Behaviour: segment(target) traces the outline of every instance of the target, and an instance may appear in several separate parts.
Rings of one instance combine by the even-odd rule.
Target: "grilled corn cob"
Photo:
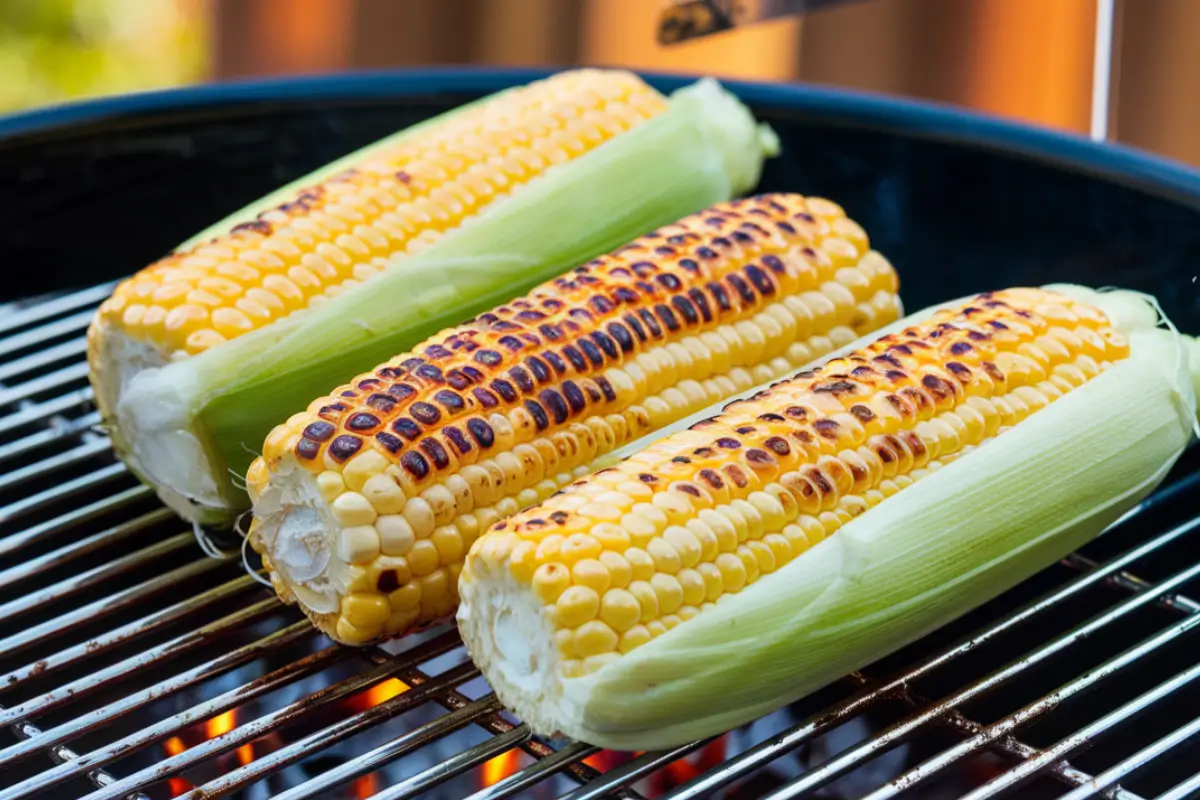
[[[538,288],[531,293],[438,336],[324,396],[272,432],[247,477],[256,514],[251,536],[281,598],[297,601],[318,627],[343,643],[362,643],[448,618],[454,612],[462,555],[480,532],[587,472],[589,462],[648,432],[750,386],[778,376],[899,317],[897,277],[886,259],[869,249],[866,234],[832,202],[793,195],[766,195],[719,205],[652,233]]]
[[[247,446],[260,441],[275,421],[301,409],[294,404],[420,340],[644,231],[751,188],[757,179],[763,155],[774,147],[769,131],[759,130],[747,110],[710,80],[687,88],[668,99],[626,71],[578,70],[501,93],[388,138],[266,198],[207,231],[120,285],[98,311],[87,336],[92,385],[118,454],[177,511],[192,521],[223,522],[249,503],[229,475],[243,474],[252,456]]]
[[[893,332],[646,445],[628,458],[495,525],[472,545],[460,576],[458,623],[471,655],[501,699],[540,734],[563,733],[595,745],[621,749],[660,749],[721,732],[792,701],[922,635],[1056,560],[1132,507],[1163,478],[1190,438],[1195,400],[1179,338],[1158,328],[1151,306],[1127,293],[1098,294],[1080,287],[999,291],[908,321]]]

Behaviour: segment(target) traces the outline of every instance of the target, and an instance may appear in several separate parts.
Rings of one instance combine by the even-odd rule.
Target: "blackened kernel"
[[[832,440],[837,438],[837,432],[841,426],[834,420],[828,418],[816,420],[813,424],[814,429],[823,437]]]
[[[1009,327],[1002,322],[998,320],[993,320],[988,322],[988,325],[995,329],[1000,330],[1007,330]]]
[[[428,476],[430,471],[429,464],[425,457],[417,452],[410,450],[402,454],[400,458],[400,463],[403,469],[416,479],[421,480]]]
[[[320,443],[307,438],[301,438],[297,444],[295,450],[298,457],[308,460],[314,459],[319,455],[321,447]]]
[[[540,404],[533,400],[526,400],[524,404],[527,409],[533,418],[536,426],[539,431],[545,430],[549,425],[549,419],[545,411]]]
[[[973,341],[979,342],[980,341],[986,341],[991,338],[989,334],[975,330],[967,332],[967,337]]]
[[[731,450],[738,449],[741,447],[741,442],[731,437],[722,437],[717,439],[715,443],[718,447]]]
[[[709,458],[715,455],[716,451],[709,447],[704,446],[696,449],[692,451],[694,455],[700,458]]]
[[[460,455],[464,455],[468,453],[472,450],[472,446],[469,441],[457,427],[451,426],[445,426],[442,430],[443,434],[453,447]]]
[[[679,321],[669,307],[664,304],[657,304],[654,308],[655,312],[662,321],[666,328],[672,332],[677,331],[681,327]]]
[[[753,237],[741,230],[733,232],[732,237],[736,242],[743,244],[748,243],[753,241]]]
[[[757,419],[764,422],[784,422],[787,420],[781,415],[776,413],[769,412],[758,415]]]
[[[754,286],[762,295],[767,296],[773,295],[776,291],[773,283],[767,273],[755,265],[751,264],[746,266],[744,271]]]
[[[326,421],[317,421],[307,425],[303,431],[303,436],[318,442],[323,442],[329,439],[336,430],[336,426]]]
[[[726,249],[733,247],[731,240],[723,236],[719,236],[712,239],[711,241],[714,246]]]
[[[524,361],[538,383],[546,383],[550,381],[552,377],[549,366],[542,360],[535,356],[531,356]]]
[[[712,322],[712,312],[709,306],[708,299],[702,290],[698,288],[693,288],[688,291],[688,296],[698,310],[701,317],[705,323]]]
[[[912,350],[909,346],[902,344],[898,344],[890,347],[888,351],[894,351],[902,355],[912,355]]]
[[[468,378],[471,383],[480,383],[485,380],[485,376],[483,372],[472,366],[468,365],[461,368],[461,372]]]
[[[851,414],[861,422],[868,423],[876,419],[876,415],[869,407],[859,404],[855,404],[849,409]]]
[[[367,378],[357,384],[358,388],[365,391],[371,391],[380,387],[382,382],[376,378]]]
[[[895,382],[901,382],[909,379],[908,374],[900,370],[889,370],[885,372],[885,378],[890,381]]]
[[[1004,381],[1005,377],[1003,373],[995,363],[990,361],[984,361],[980,364],[984,370],[993,381]]]
[[[706,259],[715,259],[719,257],[719,254],[714,250],[706,246],[701,246],[695,251],[697,256]]]
[[[647,281],[639,280],[634,285],[645,295],[652,297],[656,296],[658,293],[657,287]]]
[[[690,258],[683,258],[678,263],[681,268],[693,273],[698,273],[700,268],[698,262]]]
[[[401,365],[404,369],[411,371],[426,363],[424,358],[418,357],[411,357],[402,362]]]
[[[744,435],[748,435],[754,433],[757,429],[753,426],[740,426],[734,429],[739,434]]]
[[[498,340],[498,344],[499,344],[512,352],[516,352],[524,348],[524,344],[518,337],[509,335],[502,337]]]
[[[444,382],[444,378],[440,369],[432,364],[424,364],[415,370],[416,375],[434,383],[440,383]]]
[[[964,383],[970,380],[972,374],[970,369],[965,365],[959,362],[954,361],[946,362],[946,369],[952,373]]]
[[[853,378],[864,379],[877,376],[877,374],[873,369],[867,366],[857,366],[850,373]]]
[[[522,330],[522,326],[512,321],[503,319],[499,319],[499,320],[492,322],[490,327],[493,332],[510,332]]]
[[[544,389],[537,395],[540,401],[553,417],[555,424],[563,424],[569,416],[570,411],[566,402],[560,393],[553,389]]]
[[[403,371],[395,367],[388,366],[380,369],[376,373],[381,379],[390,380],[400,377],[403,373]]]
[[[577,384],[569,380],[563,382],[562,391],[572,412],[578,413],[584,410],[586,406],[586,400],[583,393]]]
[[[724,482],[717,471],[707,468],[700,471],[697,477],[714,489],[719,490],[724,487]]]
[[[335,438],[329,445],[329,454],[336,461],[343,462],[358,452],[362,445],[362,441],[359,437],[351,435],[343,434]]]
[[[672,463],[689,464],[691,463],[691,460],[685,456],[676,456],[671,459]]]
[[[397,571],[394,569],[385,569],[380,572],[377,578],[376,585],[377,591],[384,594],[388,594],[400,588],[400,584]]]
[[[608,334],[601,331],[595,331],[590,336],[593,341],[596,342],[609,358],[616,359],[620,357],[620,349],[615,341]]]
[[[766,267],[777,274],[783,274],[785,270],[782,260],[777,255],[764,255],[761,260]]]
[[[450,463],[449,456],[447,452],[440,442],[433,438],[426,438],[420,441],[418,446],[429,458],[436,469],[445,469]]]
[[[552,512],[549,516],[551,521],[559,525],[563,525],[570,518],[568,512],[559,510]]]
[[[745,455],[747,462],[756,467],[764,467],[776,464],[776,460],[770,453],[761,449],[753,448],[748,450]]]
[[[596,295],[589,300],[589,304],[595,312],[604,315],[608,314],[615,308],[615,304],[609,298],[602,295]]]
[[[516,315],[517,319],[524,321],[537,322],[546,319],[546,314],[536,310],[525,310],[520,312]]]
[[[516,401],[517,397],[517,393],[511,384],[506,381],[500,379],[496,379],[490,384],[490,388],[505,401],[510,403]]]
[[[631,334],[624,326],[616,322],[612,322],[607,325],[608,332],[618,344],[622,352],[631,352],[635,347],[635,343]]]
[[[658,478],[654,475],[649,473],[640,473],[637,478],[642,482],[648,484],[653,484],[658,482]]]
[[[764,446],[773,452],[780,456],[785,456],[789,454],[791,449],[786,440],[778,436],[772,436],[764,441]]]
[[[567,365],[560,355],[553,352],[548,352],[543,355],[545,359],[558,374],[564,374],[567,370]]]
[[[453,352],[440,344],[435,344],[425,348],[425,353],[428,358],[436,360],[444,360],[453,356]]]
[[[346,423],[347,429],[354,431],[368,431],[373,429],[381,424],[379,418],[372,414],[365,412],[360,412],[354,414],[349,417]]]
[[[722,467],[722,470],[730,481],[739,488],[745,488],[749,483],[749,477],[745,471],[739,466],[734,464],[729,464]]]
[[[545,337],[547,341],[557,341],[562,338],[562,333],[561,329],[558,325],[547,323],[539,326],[538,331]]]
[[[806,420],[808,413],[805,408],[797,406],[793,406],[785,409],[785,414],[790,417],[800,420]]]
[[[407,384],[401,383],[397,383],[387,388],[387,393],[401,401],[413,396],[418,392],[415,388]]]
[[[699,316],[696,310],[689,300],[681,295],[676,295],[671,299],[671,304],[688,325],[696,325],[699,321]]]
[[[812,434],[806,430],[799,430],[792,432],[791,437],[804,444],[812,444],[815,440]]]
[[[409,412],[417,421],[425,425],[432,425],[438,422],[441,417],[441,412],[434,406],[428,403],[422,402],[416,402],[410,407]]]
[[[452,413],[458,413],[465,409],[465,403],[460,395],[450,390],[441,390],[434,394],[434,400],[444,407],[448,411]]]
[[[642,321],[646,326],[650,333],[651,337],[658,338],[662,336],[662,328],[652,312],[644,308],[639,310],[639,315]]]
[[[469,418],[466,423],[468,431],[482,449],[487,449],[493,446],[495,438],[493,430],[487,422],[480,418]]]
[[[729,275],[727,278],[728,283],[735,288],[745,304],[750,305],[756,302],[756,295],[749,285],[737,275]]]
[[[400,451],[403,447],[403,443],[401,439],[387,432],[375,433],[375,439],[390,453],[394,454]]]
[[[618,302],[626,304],[634,304],[640,301],[640,297],[635,290],[625,287],[619,287],[613,291],[614,296]]]
[[[525,393],[532,392],[535,387],[532,379],[526,370],[518,366],[508,370],[508,375],[521,391]]]
[[[608,379],[602,376],[595,378],[595,382],[603,393],[606,401],[611,402],[615,401],[617,396],[614,388]]]
[[[927,374],[922,377],[922,385],[939,399],[945,400],[954,396],[953,387],[944,379],[935,375]]]
[[[495,395],[485,388],[480,387],[473,389],[473,395],[483,408],[493,408],[497,406],[499,402]]]
[[[858,385],[852,382],[844,380],[835,380],[828,382],[817,384],[812,387],[813,391],[819,393],[831,393],[835,395],[848,394],[855,394],[858,390]]]
[[[638,277],[643,278],[649,277],[658,271],[658,267],[652,262],[648,261],[638,261],[630,264],[630,268]]]
[[[353,390],[345,390],[340,393],[340,397],[349,398],[356,398],[359,394]]]
[[[954,342],[949,349],[952,355],[960,356],[973,350],[973,347],[969,344],[965,342]]]
[[[593,381],[586,381],[583,388],[586,393],[589,400],[593,403],[598,403],[604,398],[600,390]]]
[[[678,277],[670,272],[659,274],[656,278],[657,282],[667,290],[671,292],[679,291],[682,287],[682,283]]]
[[[681,483],[674,487],[677,490],[681,492],[697,498],[701,496],[700,490],[694,485],[687,483]]]
[[[578,346],[587,357],[593,366],[598,368],[604,365],[604,357],[601,351],[593,342],[588,339],[579,339]]]
[[[834,490],[834,486],[824,474],[818,469],[807,470],[807,476],[812,482],[820,493],[824,495],[830,495]]]
[[[422,430],[420,426],[410,418],[402,417],[394,421],[391,426],[393,431],[409,441],[413,441],[420,436]]]
[[[367,398],[365,402],[366,405],[382,413],[386,414],[392,411],[397,404],[397,400],[393,397],[386,394],[376,393]]]

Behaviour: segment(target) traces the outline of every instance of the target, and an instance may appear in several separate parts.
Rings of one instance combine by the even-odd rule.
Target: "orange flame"
[[[677,760],[669,764],[656,774],[653,781],[656,793],[666,791],[685,784],[711,768],[723,762],[726,756],[726,738],[723,736],[707,744],[696,753]]]
[[[205,740],[212,739],[222,735],[234,729],[237,723],[236,710],[231,709],[207,721],[205,725]],[[240,765],[245,766],[254,760],[254,754],[252,745],[248,743],[238,747],[236,753]]]
[[[520,767],[520,751],[515,748],[498,755],[483,764],[480,769],[480,783],[482,788],[489,787],[515,773]]]
[[[379,785],[377,777],[375,773],[371,773],[360,777],[355,780],[351,787],[351,795],[358,800],[365,800],[375,794],[379,791]]]
[[[181,777],[171,777],[168,781],[169,788],[172,797],[177,797],[189,791],[194,788],[190,782]],[[187,747],[183,740],[177,736],[167,739],[163,744],[163,748],[167,756],[175,756],[180,754],[185,751]]]

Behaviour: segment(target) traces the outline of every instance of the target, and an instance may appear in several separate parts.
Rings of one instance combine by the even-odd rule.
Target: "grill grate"
[[[897,796],[987,798],[1017,791],[1023,797],[1185,798],[1200,791],[1200,779],[1186,761],[1200,749],[1200,668],[1186,655],[1200,621],[1198,540],[1194,498],[1200,490],[1197,452],[1188,454],[1169,484],[1095,543],[953,625],[775,715],[727,736],[662,753],[616,755],[577,743],[541,741],[499,707],[449,629],[361,651],[333,645],[241,571],[239,560],[206,557],[180,523],[111,456],[87,387],[82,338],[92,309],[112,288],[105,286],[0,308],[0,724],[0,799],[55,796],[99,798],[220,797],[446,797],[691,798]]]

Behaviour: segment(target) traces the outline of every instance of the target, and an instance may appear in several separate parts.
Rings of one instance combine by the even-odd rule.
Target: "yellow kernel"
[[[336,637],[338,641],[351,644],[366,644],[379,636],[378,629],[370,629],[358,627],[351,622],[347,615],[341,615],[338,619],[335,628]]]
[[[541,566],[535,571],[532,580],[532,588],[539,600],[548,605],[556,602],[561,594],[570,586],[571,576],[567,568],[557,563],[549,563]]]
[[[405,495],[396,482],[391,476],[385,473],[379,473],[368,478],[362,486],[360,492],[371,504],[379,514],[383,515],[399,513],[405,502]]]
[[[443,484],[437,484],[430,487],[421,493],[420,497],[427,502],[434,516],[435,525],[440,526],[452,524],[457,511],[454,495]]]
[[[716,510],[705,509],[698,514],[697,521],[704,524],[713,531],[716,537],[718,552],[731,552],[736,549],[739,539],[738,531],[730,517],[723,513]]]
[[[645,626],[649,634],[653,637],[657,637],[665,633],[667,629],[661,620],[657,619],[645,622]]]
[[[411,527],[403,516],[392,514],[378,517],[375,523],[375,528],[378,532],[384,554],[390,556],[404,556],[410,551],[415,541],[415,537]]]
[[[434,513],[427,500],[423,497],[413,497],[406,502],[401,513],[412,528],[414,535],[419,539],[424,539],[431,535],[436,525]]]
[[[671,524],[682,525],[692,516],[694,512],[690,503],[682,493],[672,492],[660,492],[653,497],[652,504],[660,510]]]
[[[793,552],[790,544],[787,538],[781,534],[777,533],[772,533],[764,536],[762,542],[765,545],[770,549],[775,561],[776,568],[781,567],[793,558]]]
[[[700,518],[694,518],[687,523],[686,528],[696,539],[700,546],[700,561],[711,562],[720,550],[718,537],[713,528]]]
[[[365,449],[346,463],[342,469],[342,475],[349,489],[357,492],[361,491],[368,479],[373,476],[384,472],[391,463],[375,449]]]
[[[599,560],[608,571],[612,587],[623,588],[627,586],[633,578],[633,568],[623,554],[613,551],[606,550],[600,554]]]
[[[661,538],[656,538],[649,542],[646,549],[653,561],[656,572],[673,574],[681,568],[682,564],[679,554],[670,543]]]
[[[536,556],[537,560],[543,562],[556,560],[560,557],[562,544],[565,538],[558,534],[550,534],[543,539],[538,545],[536,552]]]
[[[661,619],[662,623],[667,630],[671,630],[677,626],[682,622],[682,618],[675,614],[666,614]]]
[[[554,632],[552,639],[556,650],[562,658],[567,659],[578,658],[579,654],[576,649],[575,644],[575,631],[568,629],[559,629]]]
[[[770,532],[778,532],[788,521],[782,504],[776,496],[762,491],[758,491],[750,494],[747,500],[758,512],[762,519],[764,530]]]
[[[376,529],[369,525],[345,527],[340,532],[338,542],[338,556],[344,563],[363,564],[370,564],[380,553],[380,537]]]
[[[569,659],[563,661],[560,666],[560,670],[563,677],[569,678],[582,677],[585,673],[583,663],[581,659]]]
[[[739,591],[747,582],[747,571],[743,561],[734,553],[723,553],[718,555],[714,563],[720,572],[724,586],[724,592],[731,593]]]
[[[763,519],[757,508],[748,502],[739,499],[731,502],[730,508],[738,513],[745,522],[747,527],[747,539],[754,540],[760,539],[765,532]]]
[[[391,606],[385,597],[377,593],[355,592],[344,597],[341,602],[341,614],[348,619],[351,624],[360,629],[374,629],[384,625],[391,613]]]
[[[651,634],[645,626],[641,625],[635,625],[622,633],[618,645],[618,652],[623,654],[627,653],[635,648],[648,643],[651,639]]]
[[[580,625],[575,632],[574,639],[575,648],[582,657],[595,656],[611,652],[617,647],[618,637],[615,631],[603,621],[591,620]]]
[[[681,586],[683,594],[683,602],[688,605],[699,605],[706,597],[705,581],[699,572],[693,569],[683,569],[675,576]]]
[[[464,544],[457,528],[452,525],[443,525],[434,530],[429,539],[434,545],[439,555],[441,564],[447,565],[461,558],[464,552]]]
[[[639,503],[634,505],[629,514],[622,518],[622,526],[629,530],[632,536],[636,536],[635,530],[624,524],[625,517],[633,515],[652,525],[656,534],[667,527],[668,521],[666,513],[661,509],[650,503]]]
[[[651,577],[650,584],[653,589],[658,600],[659,608],[663,614],[672,614],[683,602],[683,590],[678,579],[673,575],[658,573]]]
[[[620,528],[628,534],[633,545],[642,547],[658,534],[658,530],[653,521],[635,513],[624,514],[620,521]]]
[[[580,586],[569,586],[557,599],[556,606],[560,623],[563,627],[574,628],[595,618],[599,609],[600,599],[598,593],[588,587]]]
[[[324,500],[329,504],[346,490],[344,482],[340,473],[330,470],[325,470],[317,475],[316,480],[319,490]]]
[[[630,535],[620,525],[610,522],[603,522],[593,526],[588,533],[603,549],[622,552],[631,545]]]
[[[423,608],[430,607],[434,609],[434,615],[440,617],[443,613],[438,603],[448,596],[449,577],[445,569],[437,569],[429,574],[418,578],[417,582],[421,589],[422,603]]]
[[[583,660],[583,666],[585,674],[591,674],[618,660],[620,655],[612,651],[588,657]]]
[[[641,617],[642,609],[638,599],[629,591],[623,589],[615,588],[607,591],[602,598],[600,613],[601,618],[609,625],[617,631],[624,631],[635,625]]]
[[[572,568],[572,582],[576,585],[585,586],[594,590],[599,594],[604,594],[612,583],[608,569],[601,561],[591,558],[579,560]]]
[[[421,593],[420,586],[416,583],[407,583],[389,594],[389,603],[394,611],[405,611],[416,608],[420,605]]]
[[[722,595],[724,591],[724,583],[721,571],[714,563],[702,563],[696,566],[696,570],[703,580],[705,589],[705,599],[709,601],[714,601]]]
[[[742,513],[731,505],[721,507],[716,510],[734,529],[737,543],[746,541],[749,537],[749,526],[745,518]],[[726,548],[722,546],[723,552]]]
[[[574,533],[565,538],[561,547],[562,558],[565,562],[572,563],[584,559],[596,559],[602,551],[600,544],[590,535],[582,533]]]
[[[659,618],[660,610],[657,594],[650,582],[638,580],[631,583],[628,590],[637,600],[641,610],[640,621],[646,623]]]
[[[378,515],[374,508],[364,496],[356,492],[344,492],[331,503],[331,510],[342,526],[349,527],[368,525],[373,524]]]
[[[616,506],[608,504],[595,502],[589,502],[580,507],[578,511],[580,515],[597,522],[606,521],[614,521],[619,520],[622,516],[622,509]]]
[[[776,566],[776,562],[774,554],[770,547],[761,541],[751,541],[746,546],[753,555],[757,563],[760,574],[766,574],[775,570]]]
[[[701,543],[693,533],[686,528],[677,526],[671,526],[664,531],[662,538],[673,547],[678,554],[681,563],[685,568],[694,566],[701,560],[702,552]]]
[[[427,539],[420,539],[414,543],[407,557],[411,569],[414,575],[419,577],[427,575],[437,569],[440,559],[438,551],[435,545]]]
[[[643,549],[637,548],[628,548],[623,556],[630,565],[633,580],[648,580],[655,572],[655,563],[653,557]]]

